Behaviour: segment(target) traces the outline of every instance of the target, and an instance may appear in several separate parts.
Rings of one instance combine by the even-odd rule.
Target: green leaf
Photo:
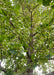
[[[5,38],[5,36],[4,35],[0,35],[0,42],[2,42]]]
[[[43,0],[43,5],[45,6],[49,6],[51,1],[53,0]]]
[[[54,9],[54,5],[52,5],[51,8]]]
[[[38,0],[36,1],[40,4],[42,4],[43,0]]]
[[[8,71],[7,71],[6,75],[13,75],[12,71],[10,70]]]
[[[33,64],[32,68],[35,69],[35,67],[39,66],[38,65],[37,62]]]
[[[45,55],[45,58],[50,59],[51,57],[51,55],[49,53],[46,57]]]
[[[18,52],[14,50],[9,50],[10,53],[14,55],[15,54]]]

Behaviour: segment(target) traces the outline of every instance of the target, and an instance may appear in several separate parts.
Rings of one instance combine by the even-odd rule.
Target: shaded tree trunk
[[[33,75],[33,69],[29,68],[26,74],[27,75]]]
[[[33,33],[33,29],[32,20],[32,11],[30,11],[31,15],[31,25],[30,29],[31,27],[30,36],[31,39],[29,41],[29,47],[27,53],[27,69],[26,73],[28,74],[25,75],[33,75],[33,71],[32,66],[33,66],[31,57],[34,51],[33,44],[33,35],[32,37]],[[29,65],[30,65],[30,66],[29,67]]]

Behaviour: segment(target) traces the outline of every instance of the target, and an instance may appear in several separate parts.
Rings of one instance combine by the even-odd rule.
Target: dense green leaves
[[[2,59],[6,58],[4,59],[8,60],[6,62],[5,68],[8,68],[6,69],[10,68],[10,71],[7,71],[6,75],[12,75],[12,71],[13,69],[15,74],[21,71],[23,72],[24,70],[25,72],[28,66],[34,69],[36,66],[44,63],[48,61],[48,59],[50,59],[54,54],[53,46],[54,44],[53,39],[54,41],[54,25],[53,27],[54,23],[54,8],[53,10],[54,6],[53,1],[49,0],[12,0],[14,1],[6,0],[0,0],[1,4],[0,7],[1,5],[0,12],[0,19],[1,17],[0,22],[0,48],[2,51]],[[28,60],[27,55],[29,58],[32,62],[32,64],[30,61],[30,64],[27,64],[28,61],[26,60]],[[27,53],[30,48],[31,50],[30,49],[31,56],[28,56]],[[33,46],[34,48],[32,48],[32,37],[33,37]],[[36,35],[34,37],[32,34],[32,33]],[[31,11],[32,13],[32,20],[31,17]],[[30,27],[34,26],[33,27],[33,28]],[[32,49],[33,49],[33,53],[32,50]],[[1,59],[1,54],[0,57]],[[33,64],[32,66],[30,65]],[[36,33],[38,34],[35,34]]]
[[[53,0],[43,0],[43,5],[47,6],[51,4],[49,3]]]
[[[37,0],[38,3],[42,4],[43,2],[43,0]]]
[[[37,2],[44,5],[45,6],[49,6],[51,2],[52,1],[54,0],[37,0]]]
[[[10,69],[5,75],[13,75],[13,74]]]

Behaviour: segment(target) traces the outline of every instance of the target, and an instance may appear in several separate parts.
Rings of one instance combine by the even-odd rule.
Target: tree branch
[[[10,19],[10,25],[14,28],[16,28],[11,21]]]
[[[33,34],[32,37],[36,35],[38,32],[37,32]]]
[[[33,7],[32,11],[38,7],[40,5],[38,4],[34,7]]]
[[[54,60],[54,58],[49,58],[51,59],[47,59],[50,60]]]

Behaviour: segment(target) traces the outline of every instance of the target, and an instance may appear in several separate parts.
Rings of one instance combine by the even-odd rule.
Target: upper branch
[[[38,7],[40,5],[38,4],[34,7],[33,7],[32,11]]]
[[[30,11],[31,13],[31,29],[33,27],[32,24],[32,11]]]
[[[32,37],[36,35],[38,32],[37,32],[33,34]]]
[[[10,19],[10,25],[14,28],[16,28],[11,21]]]

